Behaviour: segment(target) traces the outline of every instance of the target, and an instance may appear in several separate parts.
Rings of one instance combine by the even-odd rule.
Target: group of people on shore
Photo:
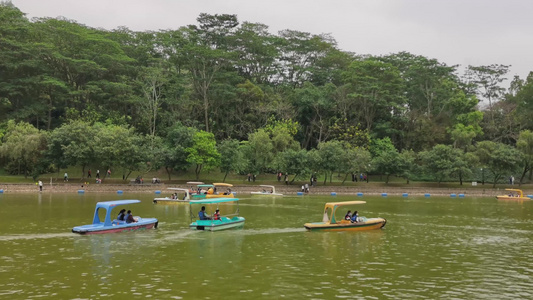
[[[131,210],[127,210],[127,212],[126,213],[126,209],[122,209],[119,213],[117,217],[117,220],[120,221],[124,221],[129,224],[129,223],[133,223],[137,222],[133,216],[131,212]]]

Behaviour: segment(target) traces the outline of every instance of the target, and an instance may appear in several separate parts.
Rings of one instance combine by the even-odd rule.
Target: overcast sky
[[[14,4],[30,18],[63,16],[88,26],[112,29],[122,25],[137,31],[167,29],[176,29],[182,26],[196,23],[196,18],[200,13],[219,14],[236,14],[240,21],[263,23],[269,27],[272,33],[287,29],[309,32],[314,34],[329,33],[337,40],[340,49],[361,54],[381,55],[403,51],[436,59],[449,65],[480,65],[499,64],[512,65],[508,78],[518,75],[524,79],[533,68],[533,1],[523,0],[373,0],[164,0],[11,0]]]

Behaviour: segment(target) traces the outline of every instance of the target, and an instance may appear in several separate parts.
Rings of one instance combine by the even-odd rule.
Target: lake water
[[[52,298],[61,299],[109,299],[142,298],[165,299],[280,299],[355,299],[438,299],[533,299],[533,201],[502,201],[486,198],[409,197],[301,196],[277,198],[243,198],[239,206],[241,215],[247,219],[243,229],[217,232],[200,232],[189,230],[190,212],[188,204],[168,205],[152,204],[153,195],[145,194],[42,194],[0,194],[0,298],[9,299]],[[95,202],[118,199],[141,199],[142,203],[130,206],[135,215],[159,218],[159,229],[113,234],[82,236],[71,233],[71,227],[91,223]],[[321,221],[324,202],[366,200],[367,204],[356,207],[360,216],[387,218],[385,229],[362,232],[306,232],[302,225],[307,222]]]

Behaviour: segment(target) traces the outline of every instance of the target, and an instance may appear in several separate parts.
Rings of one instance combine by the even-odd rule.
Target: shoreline
[[[354,186],[320,186],[310,187],[310,195],[329,195],[332,193],[339,195],[355,195],[359,193],[371,195],[381,195],[386,192],[389,195],[402,195],[406,193],[410,195],[423,196],[427,194],[438,196],[448,196],[451,194],[480,197],[494,197],[498,195],[506,194],[504,188],[493,188],[449,187],[431,187],[379,186],[363,184]],[[162,195],[171,194],[165,190],[171,187],[189,188],[186,184],[144,184],[140,185],[120,184],[96,184],[84,185],[72,183],[60,183],[51,185],[44,183],[42,193],[77,193],[82,190],[86,193],[112,193],[120,190],[124,192],[145,193],[155,193],[155,191],[160,191]],[[34,184],[0,184],[0,189],[5,193],[28,193],[39,192],[39,187]],[[238,195],[250,195],[250,192],[259,191],[263,188],[259,186],[253,185],[241,185],[237,184],[231,189]],[[275,185],[276,191],[284,194],[288,196],[292,195],[296,196],[298,192],[301,192],[300,185],[281,185]],[[524,195],[528,195],[533,193],[533,189],[523,189]]]

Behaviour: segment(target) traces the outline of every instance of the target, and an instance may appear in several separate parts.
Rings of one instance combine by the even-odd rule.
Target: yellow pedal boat
[[[386,220],[382,218],[373,218],[359,217],[357,222],[352,222],[348,220],[345,220],[341,217],[337,218],[335,214],[338,208],[342,207],[363,204],[367,201],[347,201],[345,202],[341,202],[325,203],[324,217],[322,222],[307,223],[303,224],[305,228],[311,231],[323,230],[324,231],[357,231],[379,229],[385,226]]]
[[[508,195],[501,195],[495,197],[499,200],[530,200],[530,198],[526,196],[523,195],[523,191],[519,189],[507,189],[505,190],[509,192]]]

